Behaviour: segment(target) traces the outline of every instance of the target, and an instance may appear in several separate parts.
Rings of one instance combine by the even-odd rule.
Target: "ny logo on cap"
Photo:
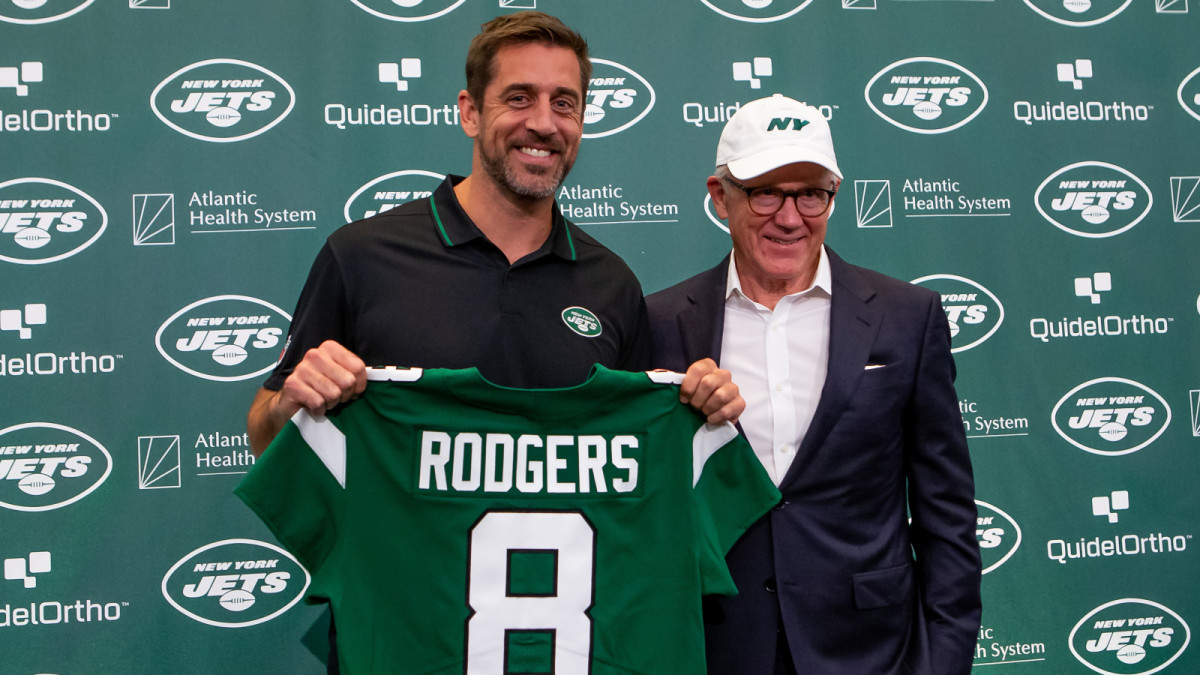
[[[810,124],[808,120],[797,118],[773,118],[770,122],[767,131],[782,130],[786,130],[790,128],[797,131],[801,130],[805,125]]]

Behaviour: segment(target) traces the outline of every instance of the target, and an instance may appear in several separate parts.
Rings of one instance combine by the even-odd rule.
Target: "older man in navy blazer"
[[[980,574],[972,468],[957,403],[947,318],[936,293],[845,262],[823,244],[830,207],[841,180],[828,123],[815,108],[778,95],[745,104],[727,123],[718,145],[716,173],[706,183],[717,213],[729,223],[734,252],[716,267],[648,298],[656,366],[679,369],[708,356],[730,371],[748,405],[739,423],[784,499],[745,534],[726,558],[740,591],[737,597],[705,599],[709,674],[954,675],[970,672],[981,615]]]

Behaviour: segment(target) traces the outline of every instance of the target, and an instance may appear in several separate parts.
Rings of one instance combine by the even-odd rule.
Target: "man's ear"
[[[458,105],[460,112],[460,125],[466,135],[471,138],[476,138],[479,131],[479,111],[476,107],[474,101],[466,89],[459,91],[458,98]]]
[[[716,176],[711,176],[707,179],[706,186],[707,188],[718,216],[722,219],[728,219],[728,210],[724,202],[725,196],[724,183]]]

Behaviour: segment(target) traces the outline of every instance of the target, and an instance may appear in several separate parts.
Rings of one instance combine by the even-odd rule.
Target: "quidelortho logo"
[[[732,72],[734,81],[748,83],[751,89],[761,89],[762,79],[773,76],[773,63],[771,57],[756,57],[748,61],[732,62]]]
[[[23,61],[16,65],[5,62],[0,67],[0,133],[8,134],[15,133],[106,132],[112,129],[113,120],[119,117],[118,113],[86,112],[78,108],[31,108],[27,98],[47,98],[51,90],[47,90],[45,69],[43,61]]]
[[[29,84],[42,82],[44,78],[44,64],[39,61],[22,62],[19,66],[6,66],[0,67],[0,92],[6,89],[12,89],[18,97],[24,97],[29,95]]]
[[[648,81],[631,69],[614,61],[592,58],[593,70],[589,85],[584,113],[584,129],[583,138],[598,138],[615,134],[630,128],[649,113],[655,102],[655,91]]]
[[[0,350],[0,377],[75,375],[91,375],[112,373],[124,355],[98,354],[72,350],[69,354],[52,351],[35,352],[27,345],[25,354],[8,352],[12,347],[22,348],[22,341],[40,339],[48,332],[46,328],[51,313],[44,303],[28,303],[16,309],[0,309]]]
[[[251,539],[229,539],[211,543],[196,549],[174,564],[164,576],[161,587],[164,597],[175,609],[198,622],[217,627],[241,628],[266,622],[282,614],[302,599],[310,581],[310,575],[287,551],[271,544]]]
[[[106,480],[112,469],[111,455],[99,442],[80,431],[67,426],[51,423],[23,423],[0,430],[0,507],[16,511],[33,512],[53,510],[79,501],[94,491]]]
[[[1092,511],[1094,516],[1103,517],[1110,523],[1119,523],[1119,511],[1129,510],[1130,504],[1129,492],[1125,490],[1118,490],[1106,495],[1097,496],[1092,498]]]
[[[428,90],[428,87],[418,87],[423,72],[421,59],[416,57],[405,57],[394,61],[378,63],[373,75],[378,83],[385,86],[372,89],[385,99],[385,103],[328,103],[324,105],[324,123],[343,131],[359,127],[398,126],[458,126],[460,122],[460,110],[457,104],[413,101],[409,89]]]
[[[1187,75],[1181,83],[1177,91],[1177,96],[1181,105],[1187,113],[1198,120],[1200,120],[1200,68],[1198,68]]]
[[[34,626],[42,627],[52,625],[64,625],[119,621],[122,617],[122,609],[129,606],[129,602],[110,602],[96,601],[92,592],[87,599],[65,599],[55,591],[42,589],[55,586],[54,573],[63,569],[62,558],[70,562],[70,556],[61,556],[57,561],[50,551],[18,551],[3,551],[4,582],[0,582],[0,595],[6,600],[0,607],[0,629],[18,629]],[[53,593],[58,597],[53,600],[44,600],[47,593]],[[71,577],[71,568],[67,564],[67,576]]]
[[[701,0],[703,4],[724,17],[740,21],[756,23],[772,22],[782,20],[794,15],[809,5],[813,0]]]
[[[1102,238],[1114,236],[1132,228],[1148,215],[1153,203],[1153,197],[1147,185],[1134,174],[1116,165],[1103,162],[1086,161],[1068,165],[1051,174],[1037,189],[1035,196],[1036,207],[1043,217],[1057,227],[1076,236],[1091,238]]]
[[[944,133],[964,126],[981,113],[988,101],[988,89],[974,73],[951,61],[930,57],[915,57],[894,62],[873,76],[865,88],[866,101],[873,111],[883,119],[904,130],[922,134]]]
[[[957,275],[929,275],[910,282],[931,289],[939,293],[949,323],[952,339],[952,352],[956,353],[968,350],[981,344],[997,331],[1004,319],[1004,309],[998,298],[986,288],[972,280]]]
[[[1170,407],[1159,394],[1142,384],[1125,378],[1105,377],[1088,381],[1072,389],[1057,402],[1051,414],[1053,427],[1066,440],[1074,446],[1093,454],[1115,456],[1133,453],[1153,443],[1168,427],[1171,417]]]
[[[7,331],[15,333],[20,339],[25,340],[31,339],[33,335],[32,326],[46,325],[47,313],[46,305],[42,303],[27,303],[22,308],[12,309],[0,309],[0,332]]]
[[[1190,628],[1181,616],[1162,604],[1140,598],[1123,598],[1106,603],[1094,609],[1079,620],[1068,637],[1071,653],[1083,664],[1094,671],[1108,675],[1148,675],[1162,670],[1175,661],[1186,649],[1190,641]]]
[[[290,113],[295,104],[295,93],[289,84],[276,74],[256,64],[234,59],[210,59],[189,65],[171,74],[156,87],[151,95],[151,109],[169,127],[189,137],[210,142],[234,142],[254,137],[274,127]]]
[[[69,1],[47,0],[11,0],[11,2],[0,2],[0,22],[5,22],[17,24],[43,24],[67,18],[87,8],[95,0],[73,0]]]
[[[1096,94],[1089,85],[1089,100],[1082,99],[1083,95],[1074,100],[1042,101],[1016,100],[1013,104],[1014,118],[1028,126],[1038,123],[1146,122],[1155,106],[1110,98],[1103,94]],[[1084,82],[1091,82],[1095,74],[1092,59],[1077,59],[1072,62],[1057,63],[1057,81],[1071,85],[1075,91],[1084,91]]]
[[[157,349],[164,358],[181,370],[197,377],[217,381],[238,381],[265,374],[273,368],[278,358],[283,337],[291,320],[290,315],[274,305],[252,297],[233,295],[223,295],[203,299],[187,305],[167,319],[159,328],[155,337]]]
[[[27,177],[0,182],[0,260],[21,264],[42,264],[58,261],[80,252],[96,241],[106,229],[108,217],[106,211],[96,200],[81,190],[60,181],[44,178]]]
[[[374,16],[392,21],[411,22],[425,21],[437,18],[450,12],[462,5],[465,0],[350,0],[356,5]]]
[[[52,559],[50,551],[36,551],[24,556],[12,558],[5,558],[3,562],[4,576],[5,581],[19,581],[24,588],[29,589],[35,588],[37,584],[37,575],[49,573],[52,568]]]
[[[1022,539],[1022,533],[1020,527],[1010,515],[988,503],[976,500],[978,514],[976,535],[980,547],[983,567],[982,573],[986,574],[998,568],[1013,556],[1019,547]]]
[[[1043,17],[1060,24],[1078,27],[1096,25],[1107,21],[1120,13],[1131,4],[1132,0],[1025,0],[1026,4]]]
[[[1103,518],[1107,523],[1098,527],[1102,534],[1096,534],[1097,528],[1093,526],[1090,538],[1086,536],[1050,539],[1046,545],[1047,558],[1061,565],[1073,564],[1082,560],[1102,560],[1116,557],[1149,556],[1167,554],[1185,553],[1193,534],[1172,534],[1139,528],[1138,532],[1114,533],[1112,526],[1121,524],[1121,515],[1131,511],[1130,493],[1125,490],[1117,490],[1104,495],[1094,496],[1091,500],[1091,512],[1093,516]]]
[[[356,190],[349,198],[344,207],[344,216],[347,223],[376,215],[408,202],[429,197],[444,180],[445,176],[438,173],[421,170],[402,170],[380,176],[368,182]]]
[[[1169,333],[1174,317],[1150,316],[1143,313],[1119,314],[1117,310],[1112,313],[1070,317],[1034,317],[1029,321],[1030,336],[1044,343],[1057,339],[1118,337],[1156,335],[1163,335]],[[1112,274],[1105,272],[1098,272],[1088,276],[1074,278],[1074,296],[1089,299],[1091,304],[1100,305],[1114,288]]]

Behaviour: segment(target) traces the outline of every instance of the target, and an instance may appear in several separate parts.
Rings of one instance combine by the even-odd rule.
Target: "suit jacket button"
[[[785,509],[789,504],[790,506],[790,501],[785,500],[781,500],[780,502],[775,505],[774,510],[781,510]]]
[[[776,580],[772,578],[765,580],[764,589],[769,593],[776,593]]]

